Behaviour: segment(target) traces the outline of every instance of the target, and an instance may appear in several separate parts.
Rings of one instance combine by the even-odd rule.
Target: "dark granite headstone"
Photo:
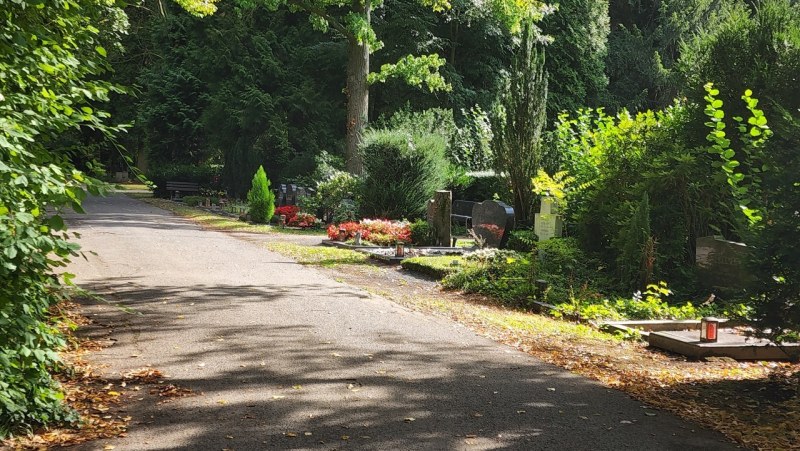
[[[473,207],[472,214],[472,221],[474,233],[486,241],[486,246],[501,248],[505,247],[510,232],[514,227],[514,212],[513,208],[502,202],[489,200],[477,204]]]
[[[293,184],[288,185],[287,198],[287,205],[296,205],[297,201],[297,186]]]
[[[715,290],[720,288],[738,290],[746,288],[754,282],[754,276],[746,267],[745,263],[748,255],[748,250],[746,244],[723,240],[721,237],[710,236],[697,238],[696,243],[696,261],[699,281],[703,288]]]
[[[278,196],[278,206],[283,206],[287,205],[287,185],[285,184],[281,184],[279,189]]]
[[[307,191],[305,187],[298,187],[297,190],[296,194],[296,198],[299,202],[299,198],[300,199],[307,196]]]

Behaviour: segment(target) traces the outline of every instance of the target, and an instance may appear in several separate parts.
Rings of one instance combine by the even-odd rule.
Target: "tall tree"
[[[284,7],[309,14],[309,19],[317,29],[324,32],[332,29],[347,41],[346,89],[347,103],[345,156],[348,172],[361,173],[362,165],[358,150],[362,134],[368,122],[369,84],[384,81],[390,78],[398,77],[415,86],[427,86],[431,91],[449,88],[438,70],[445,62],[436,54],[418,56],[406,55],[393,64],[384,64],[379,72],[370,74],[370,54],[382,48],[383,44],[378,38],[372,26],[372,13],[375,8],[381,7],[382,3],[376,0],[329,1],[325,0],[238,0],[244,7],[262,4],[273,10]],[[540,20],[546,10],[544,4],[537,0],[492,0],[484,5],[502,23],[515,33],[524,21]],[[217,0],[174,0],[191,13],[200,16],[214,14]],[[421,4],[437,11],[443,11],[451,7],[448,0],[419,0]]]
[[[536,175],[541,163],[541,145],[542,131],[546,123],[546,112],[548,85],[544,51],[537,48],[536,43],[537,38],[533,24],[528,24],[523,32],[521,44],[516,56],[506,88],[502,94],[499,107],[492,120],[492,130],[494,134],[491,146],[494,153],[496,170],[506,175],[510,183],[513,194],[516,219],[523,222],[530,222],[534,197],[531,180]]]

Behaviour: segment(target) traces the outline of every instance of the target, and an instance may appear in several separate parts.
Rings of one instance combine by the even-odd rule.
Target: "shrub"
[[[430,134],[414,134],[398,130],[372,130],[365,134],[361,149],[364,163],[364,180],[361,187],[362,211],[365,216],[385,217],[392,219],[420,217],[425,210],[427,200],[431,198],[435,191],[444,187],[448,163],[444,155],[446,143],[443,137]]]
[[[448,288],[455,288],[470,292],[483,294],[513,305],[525,305],[534,291],[533,283],[535,267],[533,261],[522,254],[507,250],[489,249],[483,249],[463,256],[469,264],[463,270],[447,276],[443,281],[443,285]]]
[[[534,248],[538,239],[537,235],[531,230],[514,230],[510,232],[507,247],[508,249],[520,252],[531,252]]]
[[[332,174],[325,180],[318,182],[314,202],[317,209],[319,209],[323,219],[327,221],[331,221],[335,222],[348,219],[352,220],[356,219],[356,212],[357,205],[354,199],[358,184],[358,180],[347,172],[334,170]],[[342,207],[347,211],[339,211]]]
[[[289,224],[295,217],[300,211],[300,207],[291,205],[286,205],[284,206],[276,207],[274,213],[275,216],[281,216],[281,215],[285,216],[286,223]]]
[[[335,208],[331,220],[336,223],[351,221],[355,221],[358,216],[358,204],[354,201],[350,199],[342,199]]]
[[[297,213],[292,219],[288,221],[288,225],[295,227],[307,228],[316,227],[320,221],[313,214],[305,213]]]
[[[481,172],[472,172],[466,173],[456,179],[451,181],[448,187],[453,193],[453,198],[459,200],[483,201],[493,199],[498,199],[509,204],[514,203],[508,183],[501,177],[497,175],[492,171],[483,171]]]
[[[275,208],[274,203],[275,197],[270,188],[270,182],[262,166],[261,165],[255,174],[252,181],[252,186],[248,194],[249,213],[252,221],[256,223],[268,223],[273,216]]]
[[[434,241],[430,224],[426,220],[418,219],[409,225],[411,242],[416,245],[431,245]]]
[[[183,203],[188,206],[198,206],[203,204],[205,200],[205,197],[201,196],[184,196],[182,199]]]

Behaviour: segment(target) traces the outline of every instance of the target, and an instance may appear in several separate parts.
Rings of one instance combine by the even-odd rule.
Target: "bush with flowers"
[[[346,241],[354,238],[356,233],[360,231],[363,240],[379,245],[392,245],[398,242],[407,243],[411,243],[411,230],[407,221],[393,221],[381,219],[364,219],[359,223],[350,221],[339,224],[331,224],[327,230],[328,237],[332,240],[340,240],[339,231],[344,229],[345,233],[344,241]]]
[[[294,227],[307,228],[316,227],[319,221],[315,215],[307,213],[297,213],[286,223],[290,226]]]
[[[284,206],[276,207],[273,215],[277,217],[282,215],[285,216],[286,223],[291,225],[291,222],[300,211],[300,207],[292,205],[286,205]]]

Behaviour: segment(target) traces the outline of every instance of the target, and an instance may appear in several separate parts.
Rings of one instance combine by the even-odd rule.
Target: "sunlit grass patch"
[[[301,235],[325,236],[324,230],[314,229],[304,229],[283,228],[265,224],[253,224],[241,221],[235,218],[218,215],[202,209],[191,207],[175,202],[164,199],[156,198],[139,198],[139,199],[152,205],[172,212],[180,216],[185,217],[204,226],[218,230],[239,231],[255,233],[275,233]]]
[[[306,246],[293,243],[279,242],[272,242],[267,244],[268,249],[294,259],[300,264],[330,267],[342,264],[364,264],[369,263],[369,256],[355,251],[333,247],[321,246]]]

